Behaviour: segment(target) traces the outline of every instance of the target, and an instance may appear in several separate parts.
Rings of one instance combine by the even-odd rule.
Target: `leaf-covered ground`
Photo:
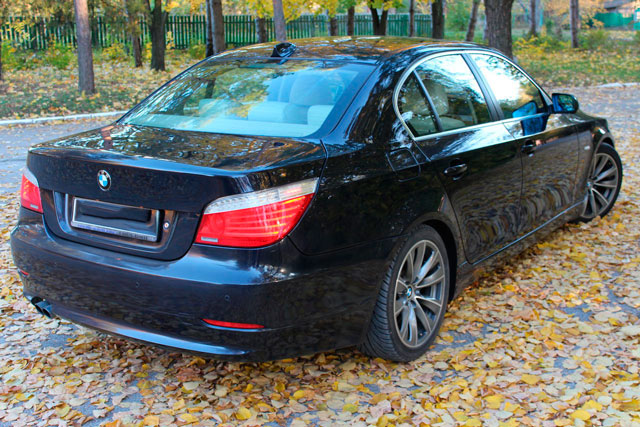
[[[607,218],[584,225],[567,225],[472,286],[451,304],[437,346],[415,363],[401,364],[369,359],[352,349],[269,363],[253,364],[215,362],[117,339],[61,321],[44,319],[23,299],[17,274],[6,242],[17,211],[15,197],[1,198],[0,307],[0,425],[225,425],[442,425],[495,426],[538,425],[549,426],[580,425],[640,426],[640,142],[639,87],[578,90],[584,108],[609,117],[625,167],[625,180],[619,202]]]
[[[518,43],[516,44],[515,55],[520,65],[541,84],[546,87],[569,86],[587,86],[618,82],[640,82],[640,43],[618,42],[610,40],[597,49],[572,49],[567,47],[559,49],[552,49],[525,43],[519,43],[525,48],[518,48]]]
[[[97,93],[93,95],[83,95],[78,91],[77,68],[75,64],[63,70],[46,65],[41,65],[34,69],[26,70],[10,70],[6,73],[4,81],[0,82],[0,119],[14,119],[112,111],[128,110],[172,77],[196,62],[194,59],[186,55],[169,55],[167,62],[167,70],[163,72],[152,72],[148,66],[136,69],[129,62],[104,60],[96,62],[94,68],[96,89]]]

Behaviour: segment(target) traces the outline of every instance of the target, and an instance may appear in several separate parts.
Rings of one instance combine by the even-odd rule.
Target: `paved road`
[[[25,162],[28,148],[34,144],[99,127],[109,123],[109,118],[100,120],[82,121],[61,123],[6,127],[0,127],[0,193],[17,191],[20,183],[21,171]]]

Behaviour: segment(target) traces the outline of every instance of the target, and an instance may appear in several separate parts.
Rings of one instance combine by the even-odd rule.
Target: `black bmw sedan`
[[[476,273],[517,252],[568,220],[583,221],[608,214],[618,195],[623,173],[606,120],[582,113],[574,96],[562,94],[549,95],[517,65],[496,51],[473,44],[436,42],[411,38],[343,37],[249,46],[206,59],[172,79],[111,126],[31,147],[22,181],[20,219],[11,237],[12,254],[24,284],[24,293],[39,312],[140,341],[226,359],[267,360],[355,345],[367,354],[397,361],[416,360],[436,338],[449,301],[474,279]]]

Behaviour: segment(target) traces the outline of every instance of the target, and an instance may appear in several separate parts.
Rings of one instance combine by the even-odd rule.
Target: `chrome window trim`
[[[418,66],[427,61],[438,57],[454,55],[475,54],[483,54],[500,58],[504,60],[513,66],[523,74],[541,93],[543,100],[548,106],[550,102],[550,97],[524,70],[508,58],[502,54],[488,50],[480,49],[460,49],[434,53],[418,59],[406,68],[395,87],[392,99],[393,108],[398,119],[412,140],[417,142],[438,137],[446,136],[452,134],[498,124],[504,124],[522,120],[523,117],[498,120],[451,130],[443,131],[417,137],[413,134],[400,113],[398,105],[398,101],[399,93],[405,82]],[[473,73],[470,66],[469,70]],[[490,86],[488,89],[492,92]],[[488,104],[491,101],[486,100]]]

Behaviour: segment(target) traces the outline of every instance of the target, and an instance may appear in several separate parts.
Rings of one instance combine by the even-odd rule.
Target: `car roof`
[[[372,63],[377,63],[385,61],[393,56],[411,51],[420,51],[426,53],[430,51],[438,51],[469,48],[490,50],[485,46],[472,43],[429,39],[429,38],[377,36],[339,36],[337,37],[320,37],[290,40],[297,48],[290,58],[305,58],[354,61]],[[218,59],[249,58],[254,57],[259,58],[270,57],[274,48],[279,42],[250,45],[225,52],[214,57]]]

